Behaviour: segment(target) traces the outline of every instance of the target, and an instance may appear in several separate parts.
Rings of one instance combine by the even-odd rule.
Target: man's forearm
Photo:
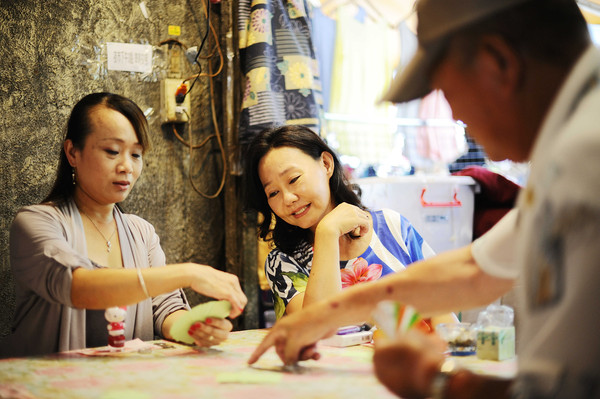
[[[485,305],[492,302],[512,288],[514,280],[502,279],[485,274],[477,265],[471,254],[470,245],[456,250],[449,251],[428,259],[412,264],[405,270],[385,277],[373,283],[359,284],[345,290],[339,295],[328,301],[331,308],[339,307],[340,313],[353,312],[353,318],[366,320],[377,303],[383,300],[392,300],[412,305],[422,313],[427,315],[443,313]],[[336,315],[343,322],[348,322],[352,316]]]

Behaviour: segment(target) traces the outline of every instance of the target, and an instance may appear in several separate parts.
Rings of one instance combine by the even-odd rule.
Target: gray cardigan
[[[16,283],[16,310],[11,334],[0,345],[0,357],[38,355],[62,351],[86,348],[86,309],[73,308],[71,300],[72,271],[79,267],[90,269],[95,268],[87,256],[86,242],[80,213],[72,200],[60,206],[44,205],[35,205],[22,208],[17,214],[10,228],[10,260]],[[165,256],[160,246],[159,239],[152,225],[141,218],[130,214],[124,214],[115,206],[114,214],[117,225],[124,267],[128,269],[165,266]],[[135,338],[150,340],[161,333],[162,323],[169,314],[179,309],[190,309],[183,290],[176,290],[127,307],[125,336],[127,340]]]

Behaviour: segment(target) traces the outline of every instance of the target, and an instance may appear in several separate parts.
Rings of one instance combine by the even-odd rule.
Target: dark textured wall
[[[199,0],[147,0],[148,19],[144,16],[139,6],[140,0],[22,0],[14,1],[0,0],[0,180],[0,336],[8,334],[14,305],[14,291],[9,262],[8,231],[14,214],[21,206],[39,202],[49,190],[54,178],[64,127],[72,106],[85,94],[96,91],[111,91],[130,97],[145,111],[150,113],[152,150],[145,156],[143,173],[132,193],[123,205],[126,211],[142,216],[155,226],[169,263],[191,261],[208,264],[222,269],[224,261],[224,215],[223,194],[216,199],[205,199],[194,191],[188,180],[190,149],[174,138],[172,131],[160,125],[160,80],[169,73],[168,46],[158,44],[167,37],[168,24],[181,26],[180,41],[189,46],[199,45],[206,28],[204,10]],[[106,41],[154,45],[154,70],[148,74],[108,71],[106,65]],[[220,153],[214,139],[206,146],[193,152],[193,178],[196,185],[205,192],[214,193],[219,186],[222,167]],[[210,95],[208,80],[204,78],[198,81],[191,94],[193,135],[196,143],[213,133],[210,110]],[[185,73],[196,71],[184,59]],[[215,99],[219,113],[220,93],[216,90]],[[191,295],[190,302],[197,303],[201,298]],[[211,38],[206,49],[215,45]],[[204,72],[207,68],[206,61],[202,61]],[[216,81],[218,91],[220,77]]]

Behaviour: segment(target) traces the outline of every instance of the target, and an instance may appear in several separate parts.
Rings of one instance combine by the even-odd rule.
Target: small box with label
[[[502,327],[488,326],[478,331],[477,336],[477,347],[476,352],[478,358],[488,360],[496,360],[500,361],[512,358],[515,356],[515,330],[514,326]]]

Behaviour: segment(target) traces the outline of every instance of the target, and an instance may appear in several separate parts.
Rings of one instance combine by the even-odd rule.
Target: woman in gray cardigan
[[[181,288],[188,287],[206,296],[229,301],[232,305],[229,317],[238,317],[247,301],[236,276],[202,265],[190,263],[165,266],[165,257],[153,226],[138,216],[123,213],[117,204],[126,199],[142,170],[142,156],[148,146],[148,125],[144,114],[134,102],[121,96],[109,93],[95,93],[86,96],[75,105],[70,116],[55,183],[51,192],[41,204],[22,208],[15,217],[10,232],[10,260],[16,283],[17,304],[12,332],[0,346],[0,357],[34,355],[105,345],[107,341],[107,322],[104,318],[104,308],[127,305],[125,324],[125,339],[151,340],[157,335],[171,340],[170,327],[190,308]],[[228,319],[211,319],[209,323],[195,323],[189,332],[197,345],[208,346],[223,342],[233,326]]]

